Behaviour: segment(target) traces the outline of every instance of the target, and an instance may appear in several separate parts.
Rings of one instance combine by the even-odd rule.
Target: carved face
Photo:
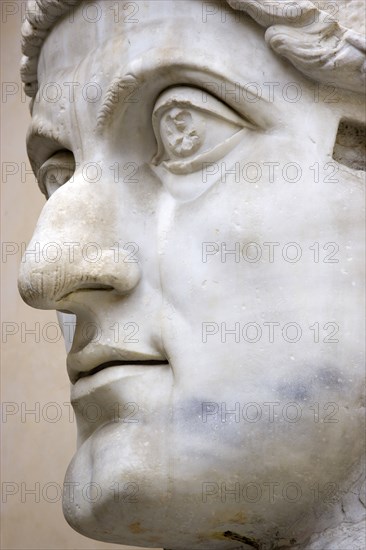
[[[54,28],[44,45],[38,67],[40,90],[34,104],[28,149],[42,189],[48,197],[29,248],[41,251],[23,265],[20,281],[21,294],[32,306],[59,310],[67,340],[75,318],[77,326],[67,361],[79,434],[78,448],[66,475],[64,507],[67,520],[82,534],[105,541],[179,549],[257,547],[275,541],[305,540],[325,501],[314,493],[341,487],[362,449],[360,432],[361,328],[358,305],[361,298],[361,173],[331,160],[340,120],[357,120],[362,110],[359,98],[309,82],[267,48],[261,27],[223,5],[184,0],[153,2],[96,2],[79,6],[72,20],[67,17]]]

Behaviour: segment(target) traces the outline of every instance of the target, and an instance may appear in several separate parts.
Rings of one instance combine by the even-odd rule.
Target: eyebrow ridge
[[[145,63],[140,58],[131,63],[124,73],[119,71],[113,78],[106,92],[97,116],[97,131],[102,132],[112,118],[118,104],[123,103],[122,114],[128,104],[137,102],[128,99],[141,88],[143,83],[153,80],[157,73],[173,67],[177,70],[184,71],[189,71],[190,75],[185,82],[177,81],[175,85],[193,85],[225,102],[239,114],[248,118],[250,122],[256,123],[244,108],[244,104],[250,104],[253,110],[257,102],[261,104],[261,110],[265,104],[267,110],[270,103],[267,99],[251,90],[246,83],[236,82],[226,74],[213,69],[208,70],[207,65],[192,64],[175,59],[167,59],[165,64],[160,59],[159,63]],[[243,98],[241,102],[230,99],[236,92],[237,87],[245,91],[247,99]],[[261,112],[261,118],[267,122],[271,119]],[[225,89],[224,94],[220,93],[225,85],[231,88]],[[220,88],[219,93],[214,91],[215,85]],[[271,102],[271,110],[275,108]],[[215,78],[215,82],[209,80]],[[264,122],[262,126],[268,126]],[[237,108],[241,106],[241,110]]]
[[[109,86],[97,116],[97,130],[103,129],[112,117],[115,105],[120,102],[127,103],[128,97],[138,90],[141,84],[138,79],[128,72],[127,74],[121,75],[116,75]]]

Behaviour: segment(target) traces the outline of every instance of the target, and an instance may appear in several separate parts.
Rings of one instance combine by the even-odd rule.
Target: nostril
[[[77,291],[78,290],[92,290],[114,290],[114,288],[112,285],[96,283],[88,282],[84,283],[79,283]]]
[[[86,286],[85,287],[86,288],[88,288],[100,290],[113,290],[113,287],[110,285],[106,285],[95,283],[96,284],[91,283]],[[83,287],[81,287],[81,288],[85,288]]]
[[[116,289],[113,286],[104,284],[94,283],[89,283],[85,282],[87,283],[79,283],[77,287],[73,290],[64,294],[55,301],[59,302],[65,300],[68,296],[75,293],[76,292],[80,292],[93,290],[94,291],[112,291]]]

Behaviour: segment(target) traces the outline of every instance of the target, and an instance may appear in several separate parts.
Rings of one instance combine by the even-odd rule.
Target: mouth
[[[153,347],[147,346],[141,346],[140,349],[133,349],[119,348],[119,346],[111,346],[108,344],[92,343],[79,350],[74,353],[72,349],[67,356],[67,369],[70,380],[73,385],[93,379],[101,377],[101,372],[106,371],[109,373],[115,370],[129,372],[135,372],[149,370],[149,368],[160,367],[166,368],[169,364],[167,356]]]
[[[107,368],[112,367],[121,367],[125,366],[128,367],[136,365],[137,366],[147,366],[145,367],[154,366],[158,366],[167,365],[170,363],[166,360],[157,360],[150,359],[146,360],[113,360],[104,362],[91,369],[88,371],[80,371],[76,374],[74,383],[83,378],[89,377],[94,375]]]
[[[70,401],[75,413],[78,425],[78,446],[84,443],[90,436],[104,427],[124,429],[132,424],[137,427],[147,413],[150,419],[160,410],[170,392],[172,385],[172,371],[170,363],[166,359],[161,358],[157,359],[144,359],[116,360],[100,362],[91,368],[74,374],[75,380],[70,389]]]

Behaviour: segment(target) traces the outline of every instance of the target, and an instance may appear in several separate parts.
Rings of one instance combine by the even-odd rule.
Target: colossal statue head
[[[365,41],[361,33],[362,5],[357,2],[294,2],[168,0],[136,1],[37,0],[30,2],[23,33],[22,75],[31,103],[32,120],[27,139],[30,160],[46,200],[28,251],[21,267],[19,286],[23,298],[32,307],[57,310],[68,348],[67,367],[78,428],[78,449],[67,471],[64,492],[64,514],[71,526],[88,537],[114,543],[179,550],[306,548],[356,549],[362,546],[365,497],[362,491],[363,413],[363,334],[361,304],[363,297],[363,234]]]

